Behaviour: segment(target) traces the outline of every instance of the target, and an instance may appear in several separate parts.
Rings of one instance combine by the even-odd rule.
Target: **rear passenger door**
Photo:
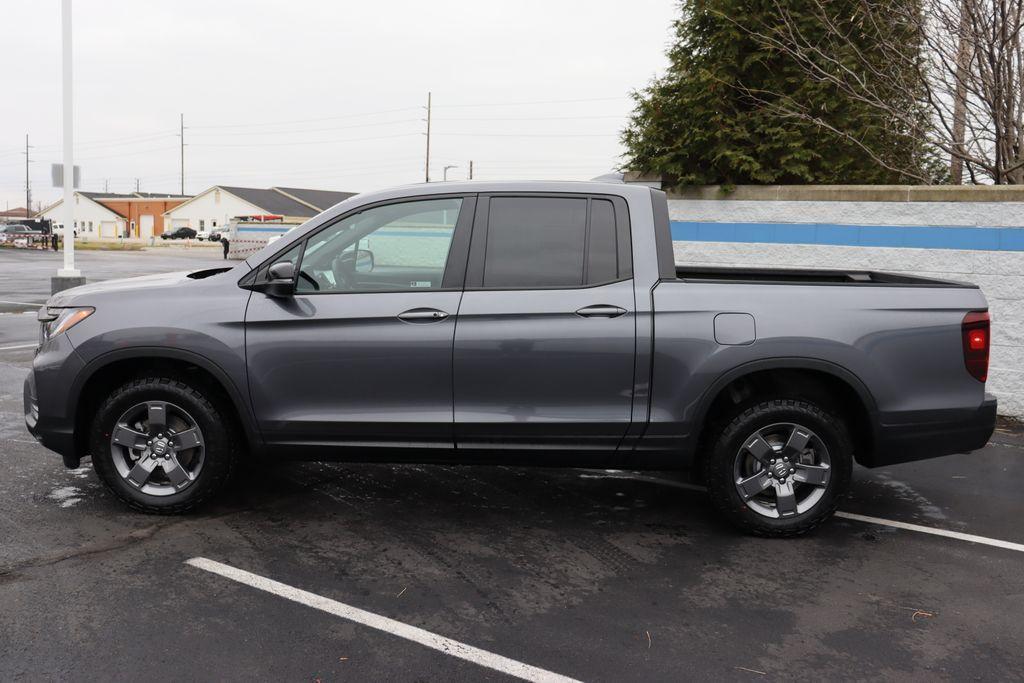
[[[464,295],[459,309],[454,348],[454,407],[456,440],[458,448],[535,448],[577,450],[615,450],[629,426],[633,386],[635,346],[635,310],[627,206],[620,197],[581,195],[481,194],[474,224]],[[538,464],[553,460],[552,456],[538,454]]]

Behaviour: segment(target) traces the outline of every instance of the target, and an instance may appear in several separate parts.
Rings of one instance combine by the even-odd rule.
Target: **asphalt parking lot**
[[[32,360],[35,320],[11,303],[0,323],[0,680],[183,680],[511,680],[509,671],[531,679],[638,680],[1019,679],[1024,663],[1024,434],[1006,425],[984,451],[878,470],[855,469],[852,494],[841,515],[802,540],[763,540],[739,535],[719,520],[701,492],[673,473],[471,467],[293,464],[243,470],[228,495],[199,514],[163,519],[130,512],[104,491],[88,465],[70,472],[30,437],[22,424],[21,385]],[[0,300],[35,303],[43,300],[60,256],[0,251]],[[93,253],[81,255],[86,275],[97,279],[194,267],[217,253]],[[223,564],[250,573],[233,577],[211,572]],[[936,536],[916,527],[954,533]]]

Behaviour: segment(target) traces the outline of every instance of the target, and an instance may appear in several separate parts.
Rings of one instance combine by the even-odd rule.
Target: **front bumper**
[[[910,424],[880,425],[877,432],[873,452],[859,457],[857,462],[868,467],[877,467],[932,458],[959,453],[966,453],[983,448],[988,442],[995,428],[997,409],[997,398],[988,394],[977,409],[956,418]]]
[[[62,336],[48,342],[39,350],[23,386],[23,401],[26,427],[31,435],[45,447],[61,455],[65,465],[72,468],[80,466],[80,455],[77,451],[74,426],[75,422],[68,399],[68,390],[74,378],[82,368],[81,360],[66,337]]]

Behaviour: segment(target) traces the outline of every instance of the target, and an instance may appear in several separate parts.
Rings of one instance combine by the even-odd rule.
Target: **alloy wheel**
[[[189,413],[177,405],[163,401],[148,401],[132,406],[121,415],[111,432],[110,443],[114,464],[120,476],[131,486],[149,495],[166,496],[181,492],[193,484],[202,469],[205,458],[205,442],[199,426]]]
[[[815,432],[803,425],[792,423],[775,423],[757,430],[746,438],[736,455],[734,463],[734,480],[737,492],[749,509],[764,517],[777,519],[795,516],[813,508],[824,496],[831,477],[831,464],[827,447],[824,442]]]

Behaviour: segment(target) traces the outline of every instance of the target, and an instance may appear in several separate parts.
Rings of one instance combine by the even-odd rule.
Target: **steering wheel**
[[[350,290],[354,289],[355,280],[354,279],[354,260],[344,258],[344,252],[333,259],[331,266],[337,289],[346,290]]]
[[[300,269],[299,273],[299,277],[308,281],[312,286],[315,291],[319,291],[321,288],[319,283],[315,278],[304,271]]]

